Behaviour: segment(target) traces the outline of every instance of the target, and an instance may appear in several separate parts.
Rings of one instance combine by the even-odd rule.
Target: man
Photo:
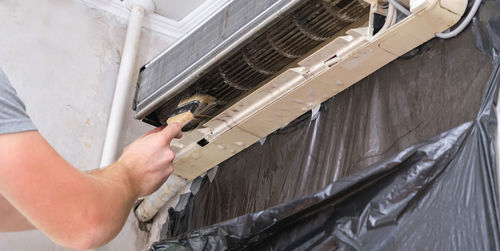
[[[172,172],[174,155],[169,146],[173,138],[182,136],[179,123],[163,128],[157,128],[147,133],[125,148],[121,157],[113,164],[105,168],[87,173],[79,171],[64,160],[45,140],[39,133],[25,112],[24,104],[17,96],[4,73],[0,69],[0,194],[0,231],[22,231],[36,228],[42,231],[55,242],[66,247],[81,249],[91,249],[107,243],[117,235],[123,226],[134,203],[139,197],[147,195],[159,188]]]

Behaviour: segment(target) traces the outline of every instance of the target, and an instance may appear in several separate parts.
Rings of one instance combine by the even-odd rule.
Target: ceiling
[[[177,0],[154,0],[156,9],[156,13],[171,19],[179,21],[181,20],[204,2],[207,0],[185,0],[181,1]]]

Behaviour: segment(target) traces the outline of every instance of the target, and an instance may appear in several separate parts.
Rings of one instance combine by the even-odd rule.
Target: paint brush
[[[189,126],[189,123],[194,120],[195,117],[202,111],[207,109],[215,104],[215,98],[209,95],[203,94],[197,94],[189,98],[180,101],[175,111],[167,120],[167,124],[178,123],[183,127],[183,131],[189,130],[195,128],[193,126]]]

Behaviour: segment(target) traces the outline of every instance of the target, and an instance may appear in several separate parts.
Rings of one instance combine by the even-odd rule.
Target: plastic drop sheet
[[[497,124],[495,109],[500,81],[500,69],[497,58],[500,41],[500,6],[498,1],[484,1],[472,25],[457,37],[449,40],[434,39],[413,52],[391,63],[323,104],[315,119],[307,114],[269,136],[263,144],[256,144],[221,164],[214,179],[204,178],[198,193],[191,195],[184,209],[170,210],[169,220],[165,223],[162,240],[152,245],[151,250],[361,250],[500,250],[500,235],[494,140]]]

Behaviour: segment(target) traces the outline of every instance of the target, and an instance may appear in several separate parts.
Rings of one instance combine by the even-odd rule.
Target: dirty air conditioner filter
[[[202,122],[210,119],[284,69],[293,62],[344,28],[368,14],[370,5],[362,0],[341,0],[259,1],[233,0],[208,21],[141,69],[134,101],[134,108],[137,112],[136,118],[157,126],[162,125],[173,112],[180,100],[198,93],[208,94],[216,98],[217,105],[198,116],[191,126],[195,127]]]

